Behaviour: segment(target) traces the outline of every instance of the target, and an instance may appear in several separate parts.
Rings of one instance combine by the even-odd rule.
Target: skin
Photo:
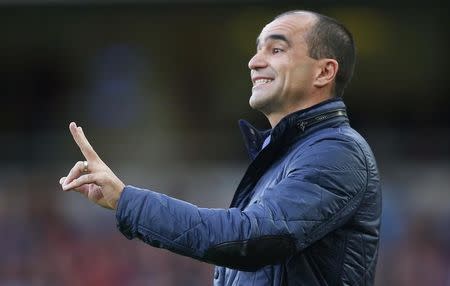
[[[309,57],[305,36],[317,20],[315,15],[307,12],[297,12],[276,19],[264,27],[258,38],[257,51],[248,64],[250,69],[253,84],[252,93],[249,102],[251,107],[264,113],[274,128],[284,116],[296,111],[307,108],[332,97],[334,81],[338,68],[338,63],[333,59],[323,59],[317,60]],[[90,144],[81,128],[71,121],[69,128],[74,140],[88,163],[88,172],[84,170],[84,162],[78,161],[66,176],[61,178],[59,182],[64,191],[77,191],[84,195],[91,201],[103,207],[116,210],[118,201],[125,185],[101,159]],[[257,83],[257,79],[271,79],[270,83]]]
[[[80,149],[88,164],[88,172],[84,172],[84,163],[80,161],[76,163],[67,176],[61,178],[59,182],[61,184],[63,191],[77,191],[84,195],[91,201],[103,207],[110,209],[116,209],[118,200],[125,186],[124,184],[99,157],[87,139],[81,127],[78,127],[75,122],[71,122],[69,128],[74,140]]]
[[[251,59],[248,65],[251,71],[251,76],[253,84],[252,93],[249,102],[251,107],[262,112],[268,119],[272,127],[275,127],[282,118],[291,113],[314,105],[331,97],[338,64],[334,59],[323,59],[317,60],[308,56],[308,48],[305,38],[312,26],[316,23],[317,19],[314,14],[306,12],[296,12],[276,19],[264,27],[257,40],[257,52]],[[272,79],[270,83],[259,84],[254,81],[261,78]]]

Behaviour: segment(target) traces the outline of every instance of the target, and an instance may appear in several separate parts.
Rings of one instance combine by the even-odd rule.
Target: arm
[[[348,141],[334,139],[314,144],[305,154],[290,165],[288,175],[276,185],[266,190],[260,200],[250,205],[243,211],[235,208],[225,209],[215,209],[199,208],[191,204],[154,192],[126,186],[119,200],[116,216],[119,230],[129,239],[138,238],[151,245],[215,264],[248,271],[254,270],[265,265],[276,263],[305,248],[325,235],[347,222],[360,204],[366,186],[367,174],[364,157],[356,144]]]

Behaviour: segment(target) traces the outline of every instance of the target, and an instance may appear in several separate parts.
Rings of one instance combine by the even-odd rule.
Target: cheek
[[[289,75],[293,86],[304,87],[308,85],[313,84],[312,83],[314,76],[313,70],[311,66],[307,64],[303,64],[305,65],[300,65],[293,69]]]

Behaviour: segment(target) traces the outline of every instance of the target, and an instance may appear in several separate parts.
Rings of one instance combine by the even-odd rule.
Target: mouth
[[[274,79],[268,78],[255,78],[253,79],[252,80],[253,84],[253,88],[251,89],[254,89],[258,87],[262,87],[262,86],[270,84],[273,80]]]

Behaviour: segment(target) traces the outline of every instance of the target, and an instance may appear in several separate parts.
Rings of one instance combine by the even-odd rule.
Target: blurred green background
[[[297,4],[280,1],[219,2],[213,1],[171,3],[136,1],[132,4],[83,1],[0,1],[0,163],[0,285],[210,285],[212,281],[212,266],[149,247],[138,241],[127,241],[115,228],[114,213],[95,206],[74,193],[62,193],[58,183],[59,178],[67,173],[76,161],[83,159],[68,131],[70,120],[80,124],[98,153],[125,183],[148,188],[186,200],[203,207],[227,207],[235,189],[249,162],[237,126],[237,119],[244,118],[263,129],[269,126],[264,116],[248,107],[251,85],[247,63],[255,51],[255,40],[263,26],[279,13],[294,9],[308,9],[337,18],[353,32],[357,46],[358,60],[354,78],[344,96],[352,125],[369,141],[377,158],[382,177],[384,206],[381,249],[376,285],[450,285],[450,112],[447,66],[449,62],[448,13],[437,4],[429,2],[416,5],[412,2],[332,1],[310,1]]]

